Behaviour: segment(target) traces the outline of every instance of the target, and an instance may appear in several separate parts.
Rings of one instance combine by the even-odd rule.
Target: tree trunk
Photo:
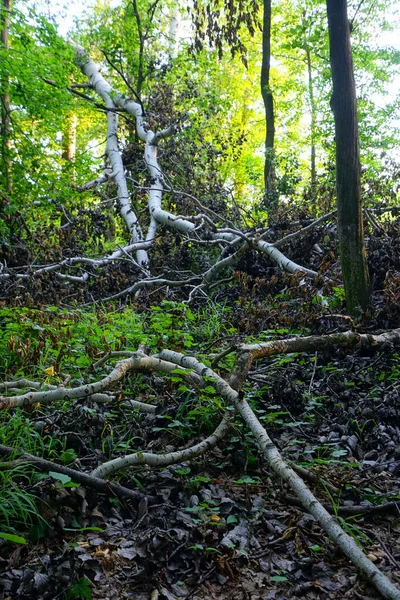
[[[62,134],[62,158],[69,163],[73,163],[75,159],[76,151],[76,140],[77,120],[76,115],[72,114],[66,118],[66,125]]]
[[[9,194],[12,190],[12,168],[10,152],[11,148],[10,143],[10,109],[9,80],[8,75],[5,75],[4,80],[1,82],[2,92],[0,100],[1,127],[1,157],[2,169],[4,177],[5,188]],[[9,24],[12,0],[3,0],[2,5],[1,26],[1,42],[7,52],[9,47],[8,36]]]
[[[353,314],[367,307],[370,297],[370,285],[364,241],[361,199],[361,170],[360,161],[356,95],[350,39],[350,27],[348,19],[346,0],[327,0],[327,7],[330,47],[330,57],[333,87],[331,106],[334,114],[336,142],[336,166],[339,250],[348,310]]]
[[[144,50],[145,36],[143,30],[142,23],[137,4],[136,0],[132,0],[132,4],[135,18],[136,20],[139,39],[139,53],[138,66],[136,86],[136,91],[140,99],[144,77]]]
[[[69,183],[71,186],[75,186],[76,182],[76,171],[74,165],[76,153],[76,142],[77,118],[75,114],[71,114],[66,117],[64,126],[62,132],[62,158],[63,160],[62,169],[65,173]],[[68,219],[66,213],[62,213],[60,220],[60,226],[62,227],[68,223]]]
[[[267,207],[271,209],[276,209],[277,199],[275,180],[274,142],[275,134],[274,109],[273,95],[270,86],[270,70],[271,48],[271,0],[264,0],[263,19],[262,52],[261,85],[261,89],[265,110],[266,128],[265,151],[264,179],[265,193],[265,202]]]
[[[176,54],[177,46],[177,36],[179,23],[178,12],[178,8],[175,6],[170,9],[169,24],[168,47],[168,51],[170,59],[174,58]]]
[[[311,153],[310,157],[311,161],[311,198],[313,213],[316,214],[316,154],[315,141],[316,119],[316,109],[314,97],[311,56],[310,50],[307,45],[305,49],[307,62],[308,82],[309,99],[311,116]]]

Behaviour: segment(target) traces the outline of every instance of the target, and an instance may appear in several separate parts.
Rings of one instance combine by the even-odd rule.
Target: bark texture
[[[274,208],[277,200],[276,195],[275,178],[274,155],[275,124],[274,117],[274,104],[272,91],[270,85],[271,38],[271,0],[264,0],[263,19],[262,52],[261,85],[261,89],[265,110],[266,129],[265,150],[264,178],[265,192],[265,200],[268,208]]]
[[[368,306],[370,297],[370,285],[364,241],[361,196],[361,174],[356,93],[350,39],[350,26],[348,18],[346,0],[327,0],[327,7],[330,47],[330,57],[333,87],[331,106],[334,114],[336,141],[336,166],[339,249],[348,310],[353,314]]]

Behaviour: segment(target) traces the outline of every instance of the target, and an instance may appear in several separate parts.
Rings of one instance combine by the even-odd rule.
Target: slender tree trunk
[[[144,79],[144,53],[145,35],[143,31],[142,23],[137,4],[136,0],[132,0],[132,4],[135,17],[136,20],[139,39],[139,58],[137,76],[136,87],[136,91],[139,97],[141,97],[141,92]]]
[[[62,157],[64,161],[62,168],[65,173],[70,185],[74,186],[76,182],[76,174],[74,166],[76,151],[76,140],[77,120],[76,115],[72,114],[66,118],[62,133]],[[60,221],[60,226],[64,226],[68,221],[66,215],[62,213]]]
[[[314,95],[312,69],[311,55],[309,47],[307,45],[305,49],[307,62],[308,82],[309,99],[310,103],[311,121],[311,152],[310,156],[311,162],[310,161],[311,171],[311,201],[314,215],[316,211],[316,150],[315,143],[316,121],[316,109]]]
[[[12,190],[12,172],[10,134],[10,107],[9,84],[9,80],[6,74],[2,83],[2,92],[0,100],[1,128],[1,157],[2,169],[4,176],[5,188],[9,194]],[[12,3],[11,0],[2,0],[1,31],[1,42],[5,50],[8,51],[9,47],[8,35],[10,15]]]
[[[336,142],[336,166],[339,248],[348,311],[353,314],[367,307],[370,299],[370,285],[364,241],[361,198],[361,168],[360,161],[356,93],[350,39],[350,27],[347,12],[347,0],[327,0],[327,7],[330,47],[330,57],[333,86],[331,105],[334,114]]]
[[[270,84],[271,37],[271,0],[264,0],[263,19],[262,52],[261,85],[261,89],[265,110],[266,128],[265,151],[264,179],[265,193],[265,201],[268,208],[276,208],[277,199],[275,181],[274,141],[275,135],[274,108],[273,96]]]
[[[72,114],[73,115],[68,116],[66,121],[66,125],[62,135],[62,158],[70,163],[74,163],[76,152],[76,138],[77,120],[76,115]]]
[[[169,28],[168,47],[168,51],[170,58],[174,58],[176,54],[177,44],[177,35],[179,23],[178,10],[176,6],[171,9],[169,19]]]

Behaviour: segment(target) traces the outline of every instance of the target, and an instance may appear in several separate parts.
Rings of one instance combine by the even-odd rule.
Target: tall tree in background
[[[310,158],[311,184],[310,186],[312,209],[315,214],[316,208],[316,185],[317,181],[316,168],[316,123],[317,109],[314,96],[314,87],[312,63],[311,46],[309,38],[308,24],[306,18],[308,12],[304,9],[302,23],[302,29],[304,29],[304,49],[306,57],[308,85],[308,97],[310,112]]]
[[[1,117],[1,162],[6,191],[10,193],[12,188],[11,175],[10,139],[10,106],[9,83],[9,78],[7,72],[5,72],[1,85],[0,111]],[[9,33],[9,26],[11,7],[11,0],[2,0],[0,24],[1,22],[1,43],[7,53],[9,45],[8,37]]]
[[[262,46],[261,90],[265,109],[266,132],[265,147],[264,182],[265,188],[265,201],[268,208],[273,208],[276,204],[275,173],[274,148],[275,129],[274,112],[274,104],[272,91],[270,85],[271,42],[271,0],[264,0],[263,5],[263,23]]]
[[[361,199],[361,173],[356,94],[350,39],[350,24],[348,18],[346,0],[327,0],[327,8],[330,48],[330,57],[333,87],[331,104],[334,115],[336,142],[336,180],[338,219],[338,230],[340,257],[348,310],[354,314],[360,309],[365,309],[370,300],[370,285],[364,241]]]

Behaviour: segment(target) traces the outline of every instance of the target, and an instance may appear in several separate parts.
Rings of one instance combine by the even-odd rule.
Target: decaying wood
[[[347,556],[362,572],[385,598],[392,600],[400,600],[400,590],[370,561],[357,544],[340,526],[336,520],[316,498],[308,488],[301,477],[286,463],[264,428],[240,391],[253,361],[284,353],[312,352],[340,347],[360,347],[379,348],[383,345],[400,345],[400,329],[376,334],[361,334],[352,331],[322,336],[299,337],[254,344],[241,344],[236,349],[237,353],[236,366],[229,383],[211,368],[200,362],[197,358],[169,350],[164,350],[157,355],[147,356],[141,349],[135,353],[128,353],[128,357],[118,362],[109,375],[95,383],[70,389],[64,387],[40,391],[36,382],[22,380],[3,384],[3,389],[16,389],[23,384],[35,389],[22,395],[0,397],[1,408],[22,406],[36,402],[49,402],[63,398],[72,399],[102,393],[120,381],[129,371],[141,369],[171,373],[179,372],[191,382],[212,381],[217,391],[224,400],[228,409],[219,425],[211,436],[190,447],[166,454],[139,452],[109,461],[98,467],[91,476],[80,473],[78,480],[76,471],[62,467],[64,473],[77,481],[105,491],[114,485],[101,479],[119,469],[125,469],[132,465],[143,464],[166,467],[171,464],[189,460],[206,452],[224,438],[229,429],[232,418],[232,406],[238,411],[253,434],[262,456],[270,467],[292,490],[301,504],[319,523],[323,529]],[[41,461],[44,469],[57,470],[53,463],[25,455],[28,460]],[[0,446],[0,454],[8,454],[12,449]]]

